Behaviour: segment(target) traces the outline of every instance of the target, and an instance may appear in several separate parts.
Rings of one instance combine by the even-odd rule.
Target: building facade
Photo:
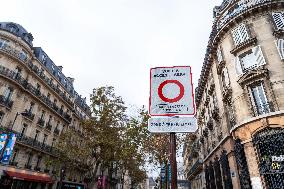
[[[237,188],[246,189],[255,188],[276,189],[284,188],[284,64],[284,0],[226,0],[219,6],[214,8],[214,21],[208,44],[200,78],[196,92],[196,103],[197,111],[196,116],[199,127],[194,141],[187,143],[193,145],[197,143],[200,147],[195,158],[190,158],[187,170],[188,179],[198,180],[200,169],[194,169],[196,159],[200,159],[203,165],[201,175],[203,186],[197,186],[192,188],[218,189],[222,188],[226,189]],[[192,147],[189,151],[196,151]]]
[[[0,22],[0,111],[1,137],[2,143],[5,136],[2,134],[14,131],[16,139],[13,153],[6,151],[2,151],[1,155],[10,157],[6,163],[2,157],[0,171],[1,179],[0,188],[18,188],[22,189],[29,188],[55,188],[59,179],[59,174],[60,168],[52,163],[48,163],[47,159],[57,158],[58,154],[54,146],[62,130],[67,129],[74,129],[79,132],[83,132],[78,123],[83,119],[88,119],[91,115],[90,109],[86,103],[86,99],[81,97],[74,89],[73,85],[74,79],[66,76],[62,73],[62,66],[56,66],[41,47],[34,47],[32,43],[34,37],[18,24],[7,22]],[[67,170],[64,182],[82,185],[83,179],[83,174],[76,170],[72,172]]]

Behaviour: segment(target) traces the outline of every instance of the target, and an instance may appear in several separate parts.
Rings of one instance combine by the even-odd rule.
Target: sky
[[[221,4],[222,0],[201,0],[197,1],[189,0],[47,0],[10,0],[1,2],[1,8],[0,15],[1,21],[10,21],[22,25],[27,31],[32,33],[34,38],[34,46],[41,46],[55,64],[63,66],[63,74],[75,78],[74,86],[77,92],[88,99],[93,88],[107,85],[114,86],[117,94],[121,96],[127,104],[139,107],[143,105],[148,106],[149,92],[149,73],[151,67],[188,65],[192,67],[194,88],[197,85],[213,20],[212,15],[213,7]]]

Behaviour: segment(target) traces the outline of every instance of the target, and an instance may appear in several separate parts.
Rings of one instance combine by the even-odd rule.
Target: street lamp
[[[14,119],[12,124],[11,127],[12,128],[8,128],[9,132],[7,133],[7,137],[2,150],[1,149],[0,159],[0,163],[1,163],[3,156],[9,140],[10,133],[13,133],[13,127],[18,116],[21,115],[25,115],[26,113],[27,112],[23,112],[19,113],[17,112]]]

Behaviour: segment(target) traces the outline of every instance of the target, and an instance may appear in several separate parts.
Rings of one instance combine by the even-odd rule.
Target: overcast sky
[[[115,87],[118,94],[122,96],[127,103],[139,106],[148,105],[149,89],[149,71],[151,67],[163,66],[186,65],[192,66],[194,83],[196,87],[201,68],[212,23],[212,12],[214,5],[221,5],[221,0],[200,0],[196,1],[190,0],[44,0],[10,0],[1,2],[1,7],[0,15],[1,21],[11,21],[22,25],[27,31],[32,33],[34,37],[34,46],[40,46],[57,65],[62,65],[64,74],[75,78],[75,89],[81,94],[88,97],[93,88],[106,85],[111,85]]]

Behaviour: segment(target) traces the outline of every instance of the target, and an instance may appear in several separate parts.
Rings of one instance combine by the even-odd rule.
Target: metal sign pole
[[[175,133],[170,133],[170,146],[171,152],[170,157],[171,155],[170,159],[171,163],[171,189],[177,189],[177,170],[176,153],[176,137]]]

